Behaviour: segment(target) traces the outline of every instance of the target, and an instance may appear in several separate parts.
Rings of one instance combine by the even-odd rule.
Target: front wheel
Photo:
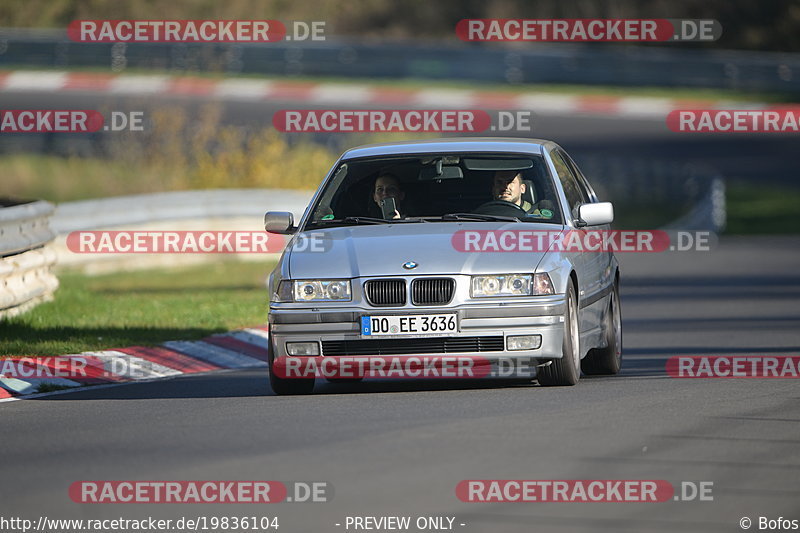
[[[567,292],[567,300],[564,318],[564,336],[562,344],[562,358],[553,360],[550,365],[541,367],[537,376],[539,384],[543,386],[571,386],[577,384],[580,377],[580,345],[578,323],[578,315],[574,284],[570,282]]]
[[[269,377],[272,390],[278,395],[302,395],[309,394],[313,391],[315,380],[314,378],[302,378],[292,379],[279,377],[274,370],[274,361],[275,357],[272,339],[268,339],[268,355]]]
[[[618,373],[621,367],[622,353],[622,340],[621,313],[618,284],[615,283],[611,296],[608,309],[606,314],[605,325],[606,347],[592,349],[583,360],[581,365],[584,373],[588,375],[614,375]]]

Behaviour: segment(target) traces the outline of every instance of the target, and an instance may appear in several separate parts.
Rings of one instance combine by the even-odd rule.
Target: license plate
[[[451,334],[459,332],[456,313],[449,314],[415,315],[384,315],[362,316],[361,321],[361,336],[434,336]]]

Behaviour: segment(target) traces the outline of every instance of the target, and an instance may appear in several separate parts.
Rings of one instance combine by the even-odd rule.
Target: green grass
[[[196,340],[212,334],[266,323],[268,294],[264,283],[275,262],[239,262],[227,261],[172,270],[150,270],[94,276],[70,272],[58,273],[61,284],[54,301],[40,305],[27,313],[0,323],[0,356],[56,355],[139,345],[152,346],[168,340]]]
[[[726,193],[727,209],[727,224],[726,233],[742,235],[759,234],[800,234],[800,188],[778,187],[768,187],[739,183],[728,184]]]
[[[615,219],[613,225],[615,229],[625,230],[630,229],[656,229],[666,225],[685,214],[688,208],[684,206],[657,204],[614,203]]]
[[[44,154],[10,154],[0,156],[0,163],[14,179],[5,193],[17,197],[43,199],[54,202],[65,202],[96,198],[153,192],[158,187],[152,187],[154,180],[142,178],[141,168],[123,161],[94,158],[63,157]]]
[[[36,390],[37,393],[45,393],[71,389],[76,387],[73,385],[70,386],[66,385],[59,385],[52,383],[46,382],[39,384]]]

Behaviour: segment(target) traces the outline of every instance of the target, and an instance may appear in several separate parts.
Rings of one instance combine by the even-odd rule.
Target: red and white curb
[[[413,89],[340,83],[325,83],[245,79],[216,79],[159,75],[139,75],[44,71],[0,71],[0,91],[51,92],[89,92],[113,95],[163,95],[207,97],[228,100],[261,101],[268,100],[310,105],[319,105],[445,108],[471,108],[491,110],[530,110],[540,114],[559,114],[611,115],[629,118],[662,118],[675,109],[701,109],[734,107],[738,109],[763,108],[765,104],[717,101],[644,97],[621,97],[605,95],[577,95],[530,92],[499,92],[453,89]]]
[[[228,369],[251,368],[267,368],[267,327],[246,329],[208,337],[198,341],[170,341],[156,347],[146,347],[136,346],[111,350],[73,354],[57,357],[61,363],[67,358],[79,358],[85,366],[83,376],[70,378],[52,377],[25,378],[0,376],[0,402],[21,399],[28,395],[37,394],[40,385],[46,384],[72,388],[94,385],[148,381],[180,375],[202,373]],[[49,359],[41,358],[42,364],[49,364]]]

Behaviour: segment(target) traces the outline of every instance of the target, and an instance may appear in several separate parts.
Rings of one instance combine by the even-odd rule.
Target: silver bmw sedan
[[[269,280],[269,360],[271,385],[276,394],[306,394],[312,392],[316,378],[357,381],[374,375],[393,377],[384,371],[395,368],[398,377],[427,377],[431,358],[446,366],[449,358],[471,361],[453,368],[474,370],[473,362],[489,365],[509,364],[530,369],[530,378],[544,386],[575,385],[584,374],[615,374],[620,370],[622,345],[618,264],[611,248],[597,245],[613,220],[613,205],[599,201],[592,187],[566,152],[554,142],[534,139],[464,138],[371,145],[350,149],[335,163],[297,224],[289,212],[267,212],[265,230],[292,236]],[[350,374],[342,371],[345,364],[356,365],[358,371]]]

